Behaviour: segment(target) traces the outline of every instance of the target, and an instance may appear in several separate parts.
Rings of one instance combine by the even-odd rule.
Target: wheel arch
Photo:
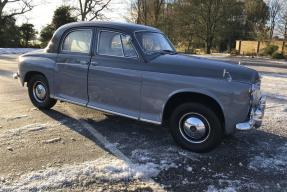
[[[199,92],[189,91],[178,91],[180,92],[173,93],[168,99],[163,108],[162,117],[162,124],[166,124],[172,112],[175,108],[176,107],[183,103],[190,102],[194,102],[201,103],[208,106],[208,107],[211,106],[211,109],[215,110],[216,114],[218,115],[224,129],[225,131],[225,117],[223,107],[216,97],[212,96],[209,94]]]
[[[30,71],[26,72],[26,73],[23,80],[24,84],[26,81],[26,83],[33,77],[31,76],[37,75],[41,75],[45,77],[47,79],[46,75],[44,73],[37,71]]]

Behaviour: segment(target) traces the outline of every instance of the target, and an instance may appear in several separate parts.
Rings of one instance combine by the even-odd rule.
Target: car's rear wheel
[[[54,99],[49,96],[50,94],[48,82],[46,78],[42,75],[38,74],[33,76],[29,79],[27,86],[28,84],[28,90],[30,99],[34,106],[40,109],[48,109],[52,108],[56,103],[58,101]]]
[[[222,124],[219,119],[215,112],[211,109],[202,104],[198,103],[186,103],[179,106],[175,109],[171,115],[169,125],[171,133],[177,143],[184,148],[185,148],[194,152],[207,152],[213,149],[221,142],[223,135],[223,131]]]

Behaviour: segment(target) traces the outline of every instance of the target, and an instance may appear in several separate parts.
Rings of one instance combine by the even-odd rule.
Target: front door
[[[100,30],[98,37],[97,54],[92,57],[88,78],[88,84],[89,102],[87,106],[134,118],[139,118],[140,112],[141,82],[141,73],[137,68],[141,63],[135,49],[132,44],[130,36],[114,31]]]
[[[93,34],[93,29],[89,28],[85,28],[81,29],[74,29],[68,32],[63,40],[60,52],[58,55],[57,60],[56,69],[54,77],[55,81],[55,96],[61,99],[67,100],[79,104],[86,105],[88,101],[87,86],[87,81],[88,69],[90,62],[91,58],[90,54],[92,38]]]

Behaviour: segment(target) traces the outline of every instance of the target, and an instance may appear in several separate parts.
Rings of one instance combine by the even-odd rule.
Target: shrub
[[[272,58],[275,59],[285,59],[284,55],[281,53],[275,52],[272,54]]]
[[[278,46],[274,45],[268,45],[265,49],[264,47],[264,51],[263,51],[265,55],[270,55],[271,56],[280,48]]]

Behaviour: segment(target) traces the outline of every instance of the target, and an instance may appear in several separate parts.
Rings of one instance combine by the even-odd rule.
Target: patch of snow
[[[30,124],[22,127],[9,130],[8,133],[11,133],[13,135],[19,135],[25,132],[29,132],[38,131],[45,129],[48,127],[48,124],[44,124],[36,123],[34,124]]]
[[[177,168],[181,165],[178,165],[174,163],[175,159],[174,154],[173,155],[171,154],[170,156],[165,154],[165,155],[159,158],[160,160],[159,162],[154,158],[155,156],[152,151],[151,151],[144,149],[134,149],[136,150],[132,151],[132,156],[130,157],[136,161],[134,162],[138,162],[143,166],[148,165],[149,167],[153,167],[153,171],[154,171],[158,174],[159,172],[163,170],[167,170],[171,168]]]
[[[260,73],[264,79],[264,77],[279,78],[287,78],[287,75],[283,74],[273,73],[266,73],[262,72]]]
[[[189,166],[185,169],[189,172],[192,172],[193,168]]]
[[[237,190],[236,189],[232,187],[227,187],[222,189],[218,189],[213,185],[209,185],[211,186],[208,186],[207,192],[237,192]]]
[[[280,122],[284,122],[287,117],[287,102],[285,105],[284,103],[280,104],[279,104],[268,99],[267,102],[263,123],[263,125],[273,125],[276,123]],[[283,127],[282,127],[283,129],[285,128]]]
[[[269,93],[262,93],[268,97],[281,100],[287,100],[287,96],[275,94]]]
[[[276,149],[274,149],[274,154],[263,154],[253,157],[250,162],[248,166],[248,168],[253,170],[260,171],[276,171],[285,170],[287,166],[287,144],[284,145]]]
[[[261,90],[265,93],[264,94],[272,98],[282,99],[287,100],[287,78],[285,78],[278,76],[271,75],[267,76],[268,75],[263,75],[262,82]]]
[[[211,177],[218,178],[224,178],[225,179],[230,178],[228,176],[222,173],[217,173]]]
[[[210,55],[205,54],[201,55],[191,54],[186,54],[188,55],[195,56],[193,57],[206,58],[226,58],[230,56],[230,54],[218,53],[219,54],[213,53],[215,54],[208,54]]]
[[[250,190],[251,191],[258,191],[258,189],[262,189],[260,188],[262,187],[257,184],[251,182],[238,180],[220,179],[218,181],[218,186],[216,187],[213,185],[209,185],[206,191],[209,192],[233,192],[242,191],[246,191],[246,189]]]
[[[197,158],[199,157],[203,158],[203,156],[200,156],[200,154],[190,152],[182,150],[178,151],[178,154],[185,157],[186,158],[187,158],[193,161],[201,161]]]
[[[136,149],[132,151],[132,155],[131,156],[132,158],[137,160],[137,162],[143,162],[152,161],[155,159],[151,159],[151,155],[150,155],[148,150],[138,149]]]
[[[42,143],[45,144],[49,144],[59,142],[63,139],[60,138],[58,137],[56,138],[55,138],[43,141]]]
[[[230,176],[227,172],[226,174],[222,173],[217,173],[213,175],[212,174],[213,181],[217,182],[216,183],[209,185],[206,191],[209,192],[225,192],[244,191],[262,191],[262,186],[257,183],[251,182],[250,178],[241,177],[237,179],[234,180],[230,179]]]
[[[56,122],[58,123],[39,123],[29,124],[22,127],[6,130],[4,133],[0,134],[0,138],[4,138],[7,139],[16,136],[20,136],[26,133],[41,131],[50,127],[58,126],[62,124],[61,122]]]
[[[26,118],[29,116],[27,115],[16,115],[18,116],[9,117],[8,116],[7,121],[11,121],[19,119]]]
[[[0,185],[0,191],[37,191],[50,190],[62,188],[66,186],[73,185],[83,186],[87,183],[92,183],[104,181],[111,181],[115,182],[126,181],[130,181],[139,179],[144,178],[156,176],[158,174],[158,170],[156,165],[152,163],[144,164],[138,164],[130,165],[124,161],[110,156],[105,156],[93,161],[85,162],[81,164],[69,165],[65,165],[60,168],[48,168],[44,170],[35,171],[22,175],[19,179]]]
[[[0,55],[3,54],[22,54],[33,51],[37,50],[38,49],[30,48],[0,48]]]

